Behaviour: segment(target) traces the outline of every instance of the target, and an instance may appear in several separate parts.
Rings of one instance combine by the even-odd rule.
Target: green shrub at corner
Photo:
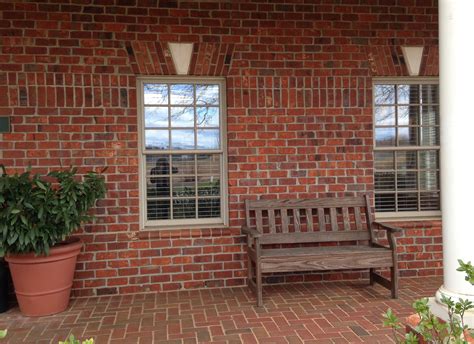
[[[61,171],[53,171],[44,176],[37,174],[32,174],[29,170],[21,174],[7,175],[4,166],[0,166],[2,173],[0,177],[0,256],[10,253],[28,253],[33,252],[37,255],[48,255],[50,247],[63,241],[84,222],[92,218],[87,212],[95,205],[96,201],[104,197],[106,191],[104,177],[94,172],[90,172],[80,178],[77,174],[77,169],[73,168]]]

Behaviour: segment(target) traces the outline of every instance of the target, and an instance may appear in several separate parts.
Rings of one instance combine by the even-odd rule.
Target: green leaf
[[[0,339],[4,339],[7,335],[8,330],[6,329],[4,330],[0,330]]]

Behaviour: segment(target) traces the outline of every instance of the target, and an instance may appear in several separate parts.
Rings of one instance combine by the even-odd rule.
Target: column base
[[[443,320],[448,321],[448,317],[447,308],[441,301],[442,295],[449,297],[456,303],[460,298],[464,299],[468,299],[474,303],[474,295],[467,295],[455,293],[446,290],[442,285],[437,292],[435,297],[429,298],[429,306],[432,313]],[[464,314],[464,322],[469,328],[474,329],[474,309],[472,309]]]

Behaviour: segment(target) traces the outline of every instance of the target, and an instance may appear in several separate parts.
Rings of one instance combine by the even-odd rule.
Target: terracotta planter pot
[[[27,316],[42,316],[54,314],[64,311],[68,306],[77,258],[82,246],[82,242],[77,238],[73,238],[67,242],[56,246],[51,249],[49,256],[39,256],[35,257],[34,253],[13,255],[9,255],[5,258],[9,264],[15,290],[20,309],[23,314]]]

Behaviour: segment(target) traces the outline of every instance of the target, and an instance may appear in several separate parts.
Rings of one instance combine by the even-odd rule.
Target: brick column
[[[454,299],[462,298],[469,299],[474,302],[474,287],[464,280],[464,274],[456,271],[458,264],[457,260],[474,261],[474,99],[473,91],[474,75],[474,51],[472,42],[474,33],[474,1],[468,0],[439,0],[440,74],[441,136],[441,188],[442,192],[441,201],[443,221],[443,247],[444,283],[437,292],[436,299],[439,303],[441,295],[450,296]],[[474,314],[470,314],[470,325],[474,327]]]

